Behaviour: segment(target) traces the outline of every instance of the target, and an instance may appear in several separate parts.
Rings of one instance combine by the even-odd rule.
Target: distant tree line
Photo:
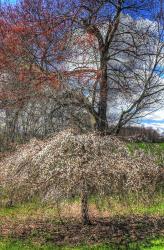
[[[23,110],[8,111],[3,121],[3,126],[0,127],[0,152],[3,152],[7,150],[13,150],[16,145],[27,142],[33,137],[37,138],[42,139],[49,137],[58,132],[69,127],[75,128],[82,133],[88,131],[94,130],[94,125],[92,119],[88,114],[81,110],[81,112],[76,108],[72,106],[72,110],[65,109],[61,106],[60,108],[54,111],[55,103],[48,103],[48,99],[44,104],[45,106],[43,113],[43,107],[37,103],[31,105],[32,109],[30,111],[30,104],[22,109]],[[151,127],[135,126],[126,126],[121,129],[117,137],[122,137],[124,140],[138,142],[164,142],[164,136],[162,135],[156,130]],[[51,115],[53,111],[55,114]]]
[[[130,140],[130,139],[134,141],[154,142],[164,142],[164,136],[163,136],[156,130],[151,127],[135,126],[128,126],[123,128],[122,128],[119,133],[119,136],[121,136]]]

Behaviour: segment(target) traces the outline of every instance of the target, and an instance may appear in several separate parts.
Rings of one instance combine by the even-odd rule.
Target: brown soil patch
[[[111,242],[121,244],[127,243],[133,241],[135,242],[158,236],[164,235],[164,217],[136,216],[132,217],[117,217],[109,219],[98,219],[92,221],[92,225],[88,226],[84,226],[79,222],[74,220],[70,221],[66,221],[63,223],[52,220],[32,220],[30,219],[22,221],[22,220],[15,221],[10,219],[2,218],[0,225],[0,236],[5,237],[10,237],[16,239],[25,239],[32,238],[36,241],[45,243],[46,242],[50,242],[56,245],[63,245],[67,244],[69,245],[101,243],[102,242]]]
[[[80,220],[81,216],[81,207],[78,202],[77,204],[76,202],[73,204],[64,204],[64,206],[62,206],[61,214],[62,218],[71,218],[75,219]],[[90,204],[89,207],[89,211],[90,217],[94,219],[95,218],[100,218],[98,217],[105,218],[109,218],[110,214],[110,212],[106,210],[99,211],[101,210],[97,208],[96,204]]]

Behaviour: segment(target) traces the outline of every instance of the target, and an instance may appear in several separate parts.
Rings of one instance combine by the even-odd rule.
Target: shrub
[[[9,157],[5,158],[0,164],[0,169],[4,171],[3,178],[3,184],[15,200],[19,201],[25,198],[29,198],[36,194],[45,199],[58,201],[69,198],[76,195],[81,195],[82,199],[82,212],[84,212],[84,205],[87,212],[87,203],[88,195],[93,194],[104,196],[108,195],[123,195],[129,192],[134,193],[144,191],[152,195],[156,190],[163,174],[160,167],[157,166],[154,159],[149,155],[144,154],[142,151],[137,151],[132,156],[124,143],[115,137],[107,136],[101,136],[95,133],[81,134],[74,133],[70,130],[66,130],[55,135],[51,139],[44,141],[33,140],[28,144],[20,148],[13,154]]]

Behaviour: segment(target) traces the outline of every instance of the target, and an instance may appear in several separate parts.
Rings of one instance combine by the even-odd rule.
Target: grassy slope
[[[127,250],[127,248],[125,247],[117,247],[105,244],[88,246],[84,245],[86,246],[68,247],[59,247],[52,245],[43,245],[41,246],[37,244],[33,244],[29,242],[17,241],[7,240],[4,240],[0,241],[0,250],[55,250],[53,249],[60,250],[72,250],[70,249],[79,250],[87,250],[91,249],[98,250]],[[143,244],[139,246],[136,244],[132,244],[128,246],[128,250],[163,250],[164,248],[164,239],[162,238],[158,238],[160,239],[150,241],[147,245],[145,244]]]
[[[152,155],[157,156],[158,162],[160,165],[164,166],[164,143],[144,143],[140,142],[142,143],[128,143],[128,147],[131,153],[132,152],[133,154],[134,150],[136,150],[141,149],[145,151],[147,153],[154,154]]]

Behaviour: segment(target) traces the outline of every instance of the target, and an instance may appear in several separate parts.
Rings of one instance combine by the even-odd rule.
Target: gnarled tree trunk
[[[104,56],[103,54],[101,61],[101,71],[100,88],[99,104],[98,111],[97,128],[99,131],[104,132],[107,130],[108,126],[107,116],[107,112],[108,94],[108,83],[107,68],[107,64],[104,58]]]
[[[88,207],[88,189],[87,184],[85,179],[82,180],[81,195],[81,217],[83,225],[89,225],[91,224],[89,216]]]

